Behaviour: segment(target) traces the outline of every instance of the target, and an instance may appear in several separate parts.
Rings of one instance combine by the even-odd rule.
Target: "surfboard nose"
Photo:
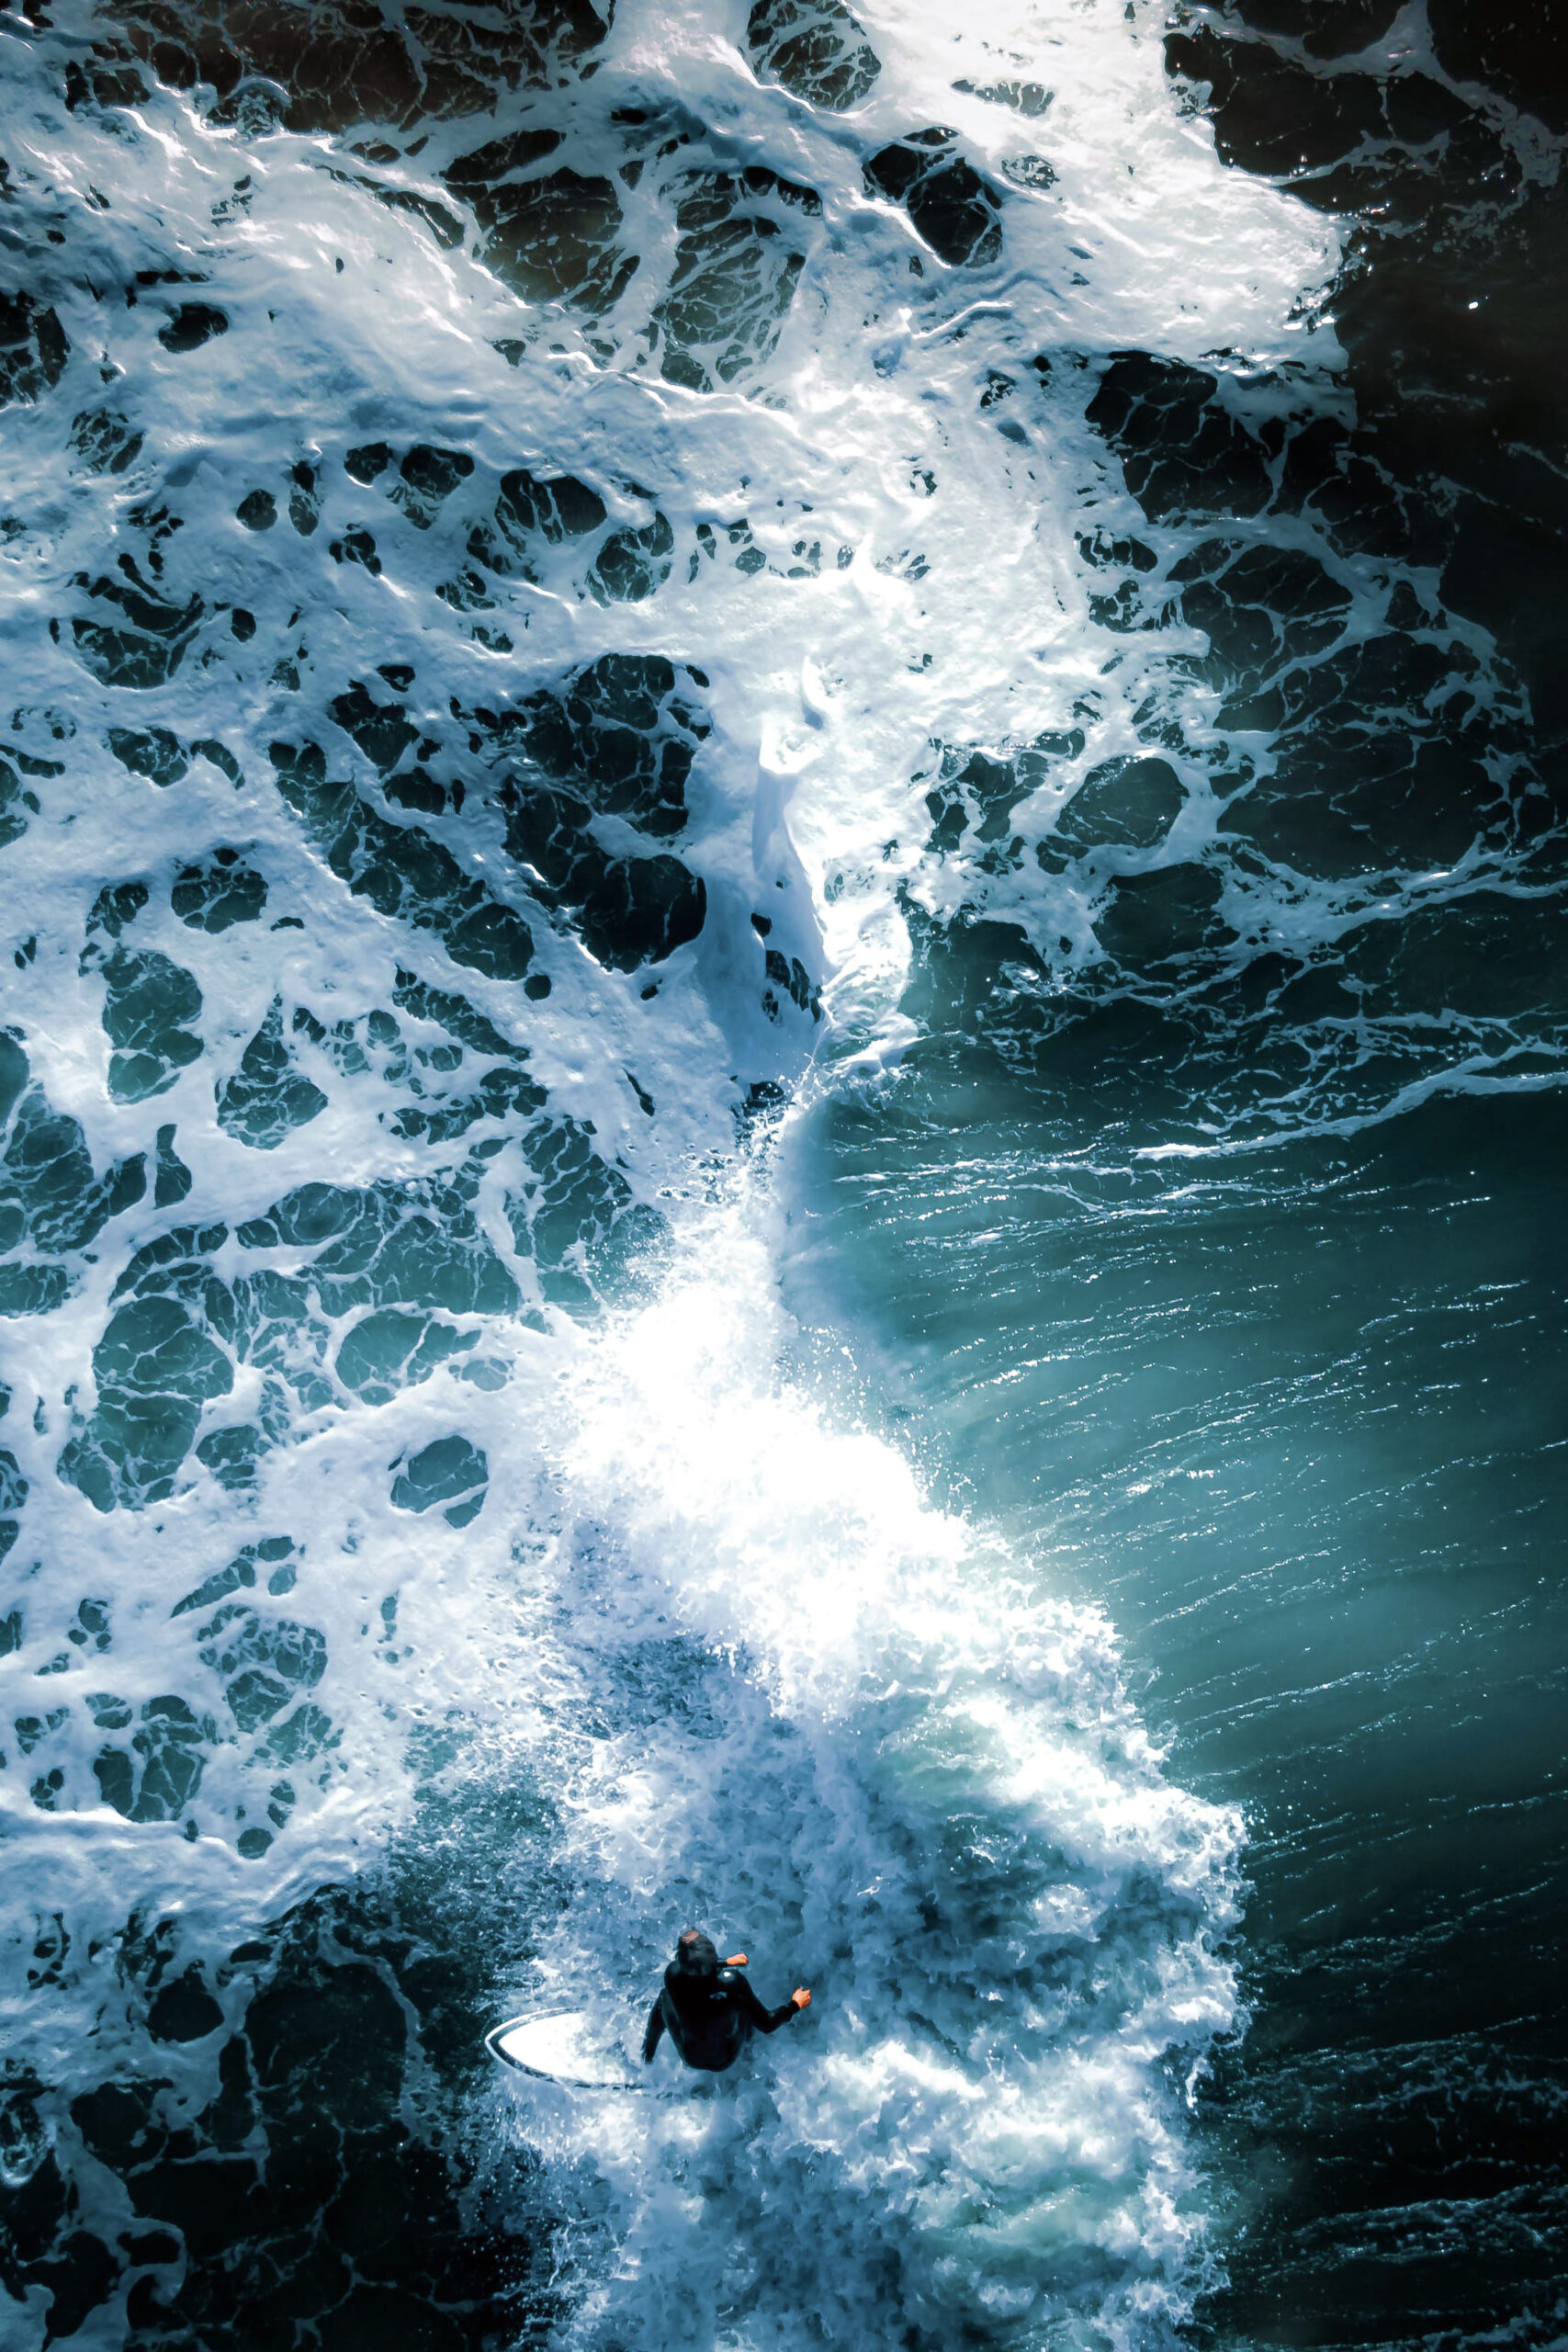
[[[609,2041],[598,2020],[586,2011],[529,2013],[497,2025],[486,2037],[486,2047],[497,2063],[522,2075],[570,2088],[585,2090],[626,2091],[642,2087],[622,2052]]]

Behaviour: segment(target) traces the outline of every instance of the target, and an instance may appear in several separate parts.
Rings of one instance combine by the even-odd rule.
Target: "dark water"
[[[1365,1138],[1262,1155],[1242,1170],[1162,1179],[1056,1159],[1049,1120],[994,1114],[962,1175],[947,1161],[944,1077],[920,1056],[935,1118],[890,1141],[840,1121],[827,1136],[821,1261],[860,1265],[866,1296],[898,1295],[882,1318],[900,1408],[965,1486],[1107,1599],[1148,1682],[1143,1702],[1188,1784],[1244,1803],[1252,1829],[1244,1976],[1254,2021],[1206,2086],[1202,2125],[1235,2201],[1230,2286],[1202,2314],[1222,2341],[1383,2342],[1516,2324],[1527,2340],[1552,2340],[1561,2269],[1562,2041],[1558,1988],[1564,1895],[1561,1760],[1563,1613],[1554,1562],[1562,1509],[1562,1241],[1554,1206],[1563,1118],[1553,1098],[1434,1105]]]
[[[1252,0],[1224,9],[1010,12],[998,25],[821,6],[257,6],[1,7],[0,342],[8,669],[0,776],[6,904],[0,1638],[6,1697],[0,2335],[106,2352],[661,2346],[1543,2346],[1568,2342],[1564,1917],[1564,799],[1568,793],[1568,416],[1562,385],[1568,32],[1543,9],[1450,0]],[[497,2016],[566,1987],[630,2015],[686,1910],[705,1905],[819,1984],[822,2061],[632,2127],[517,2116],[481,2056]],[[1339,266],[1261,360],[1162,321],[1094,198],[1127,57],[1164,45],[1156,110],[1289,205],[1243,222],[1339,225]],[[835,910],[875,905],[909,953],[875,1041]],[[1023,540],[1059,559],[1061,705],[1042,726],[1016,605],[1043,593]],[[1246,1820],[1239,1927],[1225,1807]],[[953,1552],[935,1507],[983,1532]]]
[[[1223,157],[1359,224],[1336,302],[1357,424],[1287,444],[1276,514],[1314,511],[1336,541],[1413,570],[1432,602],[1495,633],[1497,676],[1529,691],[1513,838],[1535,839],[1506,885],[1421,909],[1383,882],[1372,919],[1296,956],[1181,977],[1134,939],[1134,978],[1078,999],[1016,991],[1021,940],[984,925],[930,940],[915,1001],[924,1032],[894,1117],[824,1114],[808,1183],[816,1225],[797,1273],[809,1315],[852,1268],[854,1308],[883,1330],[890,1396],[972,1499],[1067,1557],[1123,1628],[1184,1781],[1245,1804],[1252,1829],[1244,1974],[1254,2018],[1205,2087],[1202,2126],[1233,2199],[1229,2285],[1201,2307],[1200,2328],[1223,2343],[1559,2342],[1564,2322],[1564,1654],[1562,997],[1564,536],[1562,28],[1539,10],[1265,6],[1195,13],[1166,42],[1168,64],[1213,121]],[[1236,667],[1288,749],[1269,787],[1241,802],[1235,831],[1303,876],[1358,878],[1456,854],[1476,820],[1425,715],[1450,687],[1432,637],[1386,638],[1310,698],[1281,671],[1291,616],[1206,608],[1215,651],[1234,631]],[[1256,511],[1262,454],[1156,372],[1164,412],[1096,403],[1147,514]],[[1450,1069],[1486,1035],[1469,1076],[1396,1100],[1431,1046]],[[1446,743],[1477,743],[1473,707]],[[1149,400],[1147,362],[1118,368]]]

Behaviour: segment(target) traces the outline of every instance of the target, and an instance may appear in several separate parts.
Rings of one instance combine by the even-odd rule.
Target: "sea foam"
[[[85,10],[29,43],[7,31],[7,163],[37,367],[5,415],[12,695],[5,921],[17,1078],[7,1166],[22,1216],[6,1355],[17,1534],[6,1563],[6,2030],[17,2068],[19,2178],[54,2145],[106,2241],[141,2211],[91,2132],[95,2087],[156,2077],[166,2125],[205,2109],[254,1980],[226,1956],[322,1887],[439,1863],[418,1791],[514,1784],[538,1805],[531,1839],[486,1852],[515,1950],[492,1954],[494,1999],[584,2004],[622,2034],[690,1917],[752,1951],[765,1990],[810,1978],[813,2012],[716,2087],[546,2114],[486,2079],[476,2129],[541,2152],[526,2219],[555,2245],[566,2343],[945,2340],[1158,2342],[1210,2262],[1202,2184],[1185,2143],[1186,2086],[1237,2010],[1228,1960],[1241,1825],[1171,1783],[1122,1685],[1112,1629],[927,1495],[908,1461],[814,1385],[778,1304],[767,1126],[785,1095],[883,1083],[909,1036],[910,925],[976,906],[974,870],[927,854],[934,759],[1051,741],[1020,838],[1042,836],[1096,763],[1134,756],[1190,630],[1108,646],[1079,537],[1136,516],[1075,381],[1085,361],[1127,346],[1325,376],[1337,355],[1314,307],[1336,241],[1290,200],[1226,175],[1167,85],[1152,21],[1123,12],[863,10],[880,74],[847,112],[810,104],[755,69],[737,6],[682,12],[626,6],[587,77],[501,101],[615,196],[619,236],[597,294],[517,291],[470,160],[498,123],[439,117],[377,142],[157,87],[139,108],[64,98],[96,28]],[[972,259],[942,260],[886,155],[923,130],[976,180]],[[1036,938],[1090,944],[1093,888],[998,873],[990,899]],[[217,2007],[202,2031],[161,2033],[156,2003],[176,1978]],[[716,271],[716,334],[671,305],[696,268]],[[1219,802],[1194,766],[1179,848],[1211,837]],[[738,294],[705,203],[752,242]]]

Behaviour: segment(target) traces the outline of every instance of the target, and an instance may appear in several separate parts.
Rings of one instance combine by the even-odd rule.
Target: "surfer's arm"
[[[651,2064],[666,2027],[661,1997],[654,2002],[648,2019],[643,2041],[642,2055],[645,2064]]]
[[[761,2004],[747,1978],[738,1977],[737,1981],[739,2002],[744,2013],[756,2030],[768,2035],[795,2017],[809,1999],[808,1994],[803,2001],[798,1993],[778,2007],[770,2009]]]

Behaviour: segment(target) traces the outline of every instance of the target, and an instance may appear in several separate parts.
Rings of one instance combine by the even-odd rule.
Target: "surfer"
[[[687,2067],[716,2072],[730,2067],[754,2030],[768,2035],[811,2005],[810,1990],[798,1986],[788,2001],[773,2010],[763,2007],[744,1974],[748,1955],[740,1952],[721,1962],[710,1938],[694,1928],[680,1936],[675,1957],[666,1969],[663,1986],[650,2011],[643,2041],[643,2062],[650,2063],[666,2030]]]

